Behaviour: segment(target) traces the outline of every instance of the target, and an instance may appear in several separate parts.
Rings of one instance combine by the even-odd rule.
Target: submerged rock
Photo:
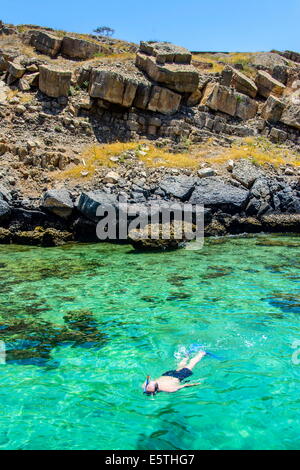
[[[135,249],[145,251],[149,250],[158,251],[170,250],[177,249],[184,246],[186,242],[191,239],[188,234],[192,234],[194,228],[192,224],[184,223],[184,229],[182,224],[178,232],[173,224],[149,224],[144,227],[145,228],[129,230],[128,239]]]
[[[69,232],[61,231],[51,228],[44,229],[39,228],[30,231],[14,232],[11,238],[13,243],[28,245],[49,247],[54,246],[58,246],[73,240],[73,234]]]

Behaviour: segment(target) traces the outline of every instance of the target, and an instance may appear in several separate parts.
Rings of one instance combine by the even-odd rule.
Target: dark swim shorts
[[[162,374],[162,376],[168,376],[176,378],[182,381],[184,380],[193,374],[193,372],[188,368],[183,368],[178,371],[174,370],[167,371],[166,373]]]

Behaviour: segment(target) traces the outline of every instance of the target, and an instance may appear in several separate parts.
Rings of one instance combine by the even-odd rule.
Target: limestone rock
[[[61,53],[65,56],[71,59],[79,59],[83,60],[91,58],[97,53],[101,52],[101,47],[93,42],[82,39],[76,38],[69,36],[65,36],[62,42]]]
[[[233,178],[240,182],[244,186],[249,189],[255,181],[262,175],[262,172],[254,165],[249,161],[243,159],[235,163],[233,168],[232,173]]]
[[[237,102],[236,96],[234,90],[231,89],[216,83],[209,83],[205,89],[203,97],[201,101],[201,105],[205,105],[216,111],[221,111],[232,116],[236,114]]]
[[[252,79],[249,78],[241,72],[228,66],[222,71],[222,83],[226,86],[230,86],[234,88],[239,92],[249,96],[252,98],[255,98],[257,91],[257,87]]]
[[[283,57],[276,53],[268,52],[260,52],[262,53],[257,53],[252,56],[250,60],[251,64],[258,68],[271,71],[275,68],[273,67],[280,65],[284,66],[285,65],[289,65],[289,61]]]
[[[267,100],[264,104],[261,110],[261,116],[268,121],[272,122],[276,122],[280,120],[284,109],[285,105],[283,102],[274,96],[270,95]]]
[[[26,70],[20,63],[16,62],[10,62],[8,68],[8,74],[16,79],[17,79],[21,78],[24,74]]]
[[[187,106],[191,106],[192,107],[197,105],[200,103],[202,96],[202,92],[199,88],[196,90],[188,97],[187,102]]]
[[[117,72],[103,69],[93,69],[91,75],[89,93],[92,98],[100,98],[109,102],[121,105],[122,106],[127,107],[131,107],[136,94],[138,83],[135,79]]]
[[[283,91],[284,91],[285,87],[284,85],[275,79],[268,73],[264,71],[258,71],[255,82],[258,88],[258,93],[262,96],[266,98],[268,98],[268,96],[272,94],[278,96],[282,95]]]
[[[181,100],[181,95],[174,92],[165,88],[157,86],[154,86],[152,89],[150,99],[147,108],[149,111],[159,112],[163,114],[172,114],[176,112],[179,108]]]
[[[19,91],[25,92],[30,90],[31,88],[31,87],[28,81],[24,78],[20,79],[18,83],[18,88],[21,90]]]
[[[56,98],[64,96],[67,97],[69,92],[71,80],[71,71],[66,70],[61,68],[50,65],[41,65],[39,69],[40,70],[39,77],[39,87],[40,91],[44,93],[50,97]]]
[[[147,54],[155,57],[157,63],[162,64],[167,63],[165,62],[171,63],[190,64],[192,57],[192,53],[183,47],[174,45],[174,44],[163,42],[141,41],[140,46],[140,51]]]
[[[117,173],[113,171],[111,171],[107,173],[103,180],[103,183],[108,183],[117,184],[120,179],[120,175]]]
[[[290,105],[285,108],[282,114],[281,118],[281,122],[289,126],[294,127],[297,129],[300,129],[300,106],[298,105]]]
[[[72,199],[71,199],[69,191],[61,189],[59,190],[50,190],[45,193],[42,199],[41,203],[41,207],[63,218],[68,218],[72,213],[74,206]]]
[[[50,56],[54,57],[58,54],[61,48],[62,43],[62,39],[59,38],[54,35],[42,31],[37,34],[37,35],[33,37],[33,41],[34,46],[38,51]]]
[[[232,116],[236,116],[244,120],[252,119],[256,115],[258,108],[256,101],[248,96],[240,93],[236,93],[233,89],[216,83],[207,84],[203,97],[201,101],[201,105],[205,105],[214,110],[223,112]]]
[[[199,170],[198,171],[198,176],[201,178],[214,176],[215,174],[215,170],[211,168],[203,168]]]
[[[253,99],[246,95],[239,94],[236,98],[237,99],[236,116],[242,119],[242,120],[246,120],[254,118],[258,110],[258,106],[257,102]]]
[[[190,64],[191,60],[191,53],[186,49],[167,43],[142,43],[139,51],[136,56],[136,66],[143,71],[153,80],[164,85],[173,90],[182,93],[192,93],[197,90],[199,83],[199,76],[197,70]]]

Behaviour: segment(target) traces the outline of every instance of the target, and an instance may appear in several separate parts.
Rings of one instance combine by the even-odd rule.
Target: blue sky
[[[16,0],[9,2],[2,1],[0,17],[4,22],[18,24],[31,23],[75,32],[90,33],[98,26],[106,25],[116,29],[115,37],[135,42],[142,40],[154,40],[169,41],[186,47],[192,50],[209,51],[267,51],[272,49],[300,51],[300,36],[299,32],[300,16],[300,0],[288,0],[284,2],[277,0],[254,0],[250,1],[236,0],[152,0],[148,2],[133,0],[54,0],[42,2],[38,0]]]

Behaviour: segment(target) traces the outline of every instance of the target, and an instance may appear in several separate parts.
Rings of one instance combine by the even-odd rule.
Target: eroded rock
[[[39,87],[40,91],[44,93],[48,96],[54,98],[63,97],[67,97],[69,92],[71,80],[71,71],[67,70],[51,65],[41,65],[39,68]]]

